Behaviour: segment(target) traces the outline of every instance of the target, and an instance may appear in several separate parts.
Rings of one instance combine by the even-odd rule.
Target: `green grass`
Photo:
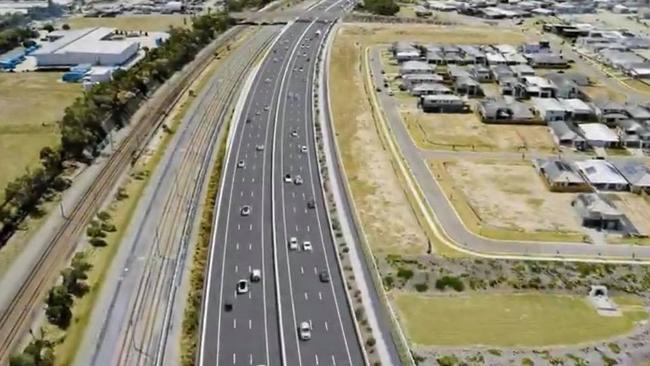
[[[544,346],[570,344],[595,341],[625,333],[632,329],[636,321],[647,319],[647,313],[639,309],[628,310],[623,306],[624,315],[620,317],[601,317],[581,296],[524,293],[520,294],[473,294],[465,296],[429,296],[401,293],[396,295],[395,300],[408,336],[413,343],[424,345],[459,346],[478,344],[499,347],[524,346]]]
[[[63,114],[65,107],[73,102],[75,98],[82,94],[82,88],[77,84],[69,84],[60,82],[61,73],[44,73],[31,72],[27,73],[0,73],[0,172],[0,201],[4,195],[4,188],[7,183],[23,173],[28,168],[37,166],[38,160],[38,154],[42,147],[56,144],[59,140],[59,130],[56,122]]]
[[[170,26],[178,27],[191,26],[191,21],[189,16],[177,15],[131,15],[125,16],[98,18],[73,17],[66,20],[62,23],[67,23],[72,29],[76,29],[92,27],[110,27],[122,30],[145,31],[164,31],[168,30]]]

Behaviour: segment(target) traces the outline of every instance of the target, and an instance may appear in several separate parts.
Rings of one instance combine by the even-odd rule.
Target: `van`
[[[251,282],[257,282],[261,280],[261,270],[257,269],[253,269],[250,276]]]

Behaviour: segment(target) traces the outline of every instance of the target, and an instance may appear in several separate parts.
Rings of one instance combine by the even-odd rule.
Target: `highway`
[[[198,364],[205,365],[361,365],[365,362],[345,292],[345,285],[338,269],[336,253],[322,193],[315,146],[312,91],[317,57],[328,29],[347,4],[342,1],[327,0],[314,7],[301,18],[287,26],[270,49],[252,83],[251,91],[236,122],[228,148],[211,245],[203,308]],[[310,323],[312,336],[310,340],[299,340],[298,327],[301,322]],[[236,287],[239,280],[248,280],[248,291],[237,295]],[[262,280],[255,282],[249,281],[254,270],[260,270]],[[290,238],[296,238],[297,248],[293,251],[289,246]],[[329,281],[321,281],[321,272],[329,273]]]

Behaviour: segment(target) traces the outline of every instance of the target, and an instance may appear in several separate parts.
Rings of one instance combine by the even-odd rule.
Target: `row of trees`
[[[116,72],[113,81],[97,85],[65,109],[64,115],[59,122],[61,131],[61,145],[55,148],[46,147],[40,152],[41,166],[28,172],[6,185],[4,202],[0,204],[0,246],[4,243],[15,231],[26,216],[38,212],[39,203],[51,193],[65,189],[70,184],[61,177],[64,161],[69,160],[89,162],[97,155],[111,128],[121,128],[128,120],[141,100],[147,97],[149,93],[195,57],[197,53],[220,33],[233,24],[231,20],[225,13],[212,13],[195,18],[191,28],[171,28],[169,39],[159,47],[148,51],[143,60],[129,70]]]
[[[4,53],[22,45],[22,43],[30,39],[38,36],[37,32],[29,28],[25,27],[12,27],[0,31],[0,53]]]
[[[363,5],[359,4],[360,8],[365,10],[374,14],[389,16],[395,15],[400,9],[399,5],[393,0],[364,0]]]

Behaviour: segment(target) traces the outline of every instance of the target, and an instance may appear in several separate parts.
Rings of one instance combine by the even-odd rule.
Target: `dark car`
[[[315,207],[315,201],[312,199],[310,199],[307,203],[307,207],[310,209],[314,209]]]
[[[329,273],[325,270],[324,270],[320,272],[319,277],[320,281],[324,283],[326,283],[330,282],[330,277]]]
[[[224,303],[224,307],[225,311],[231,311],[233,307],[233,303],[232,299],[228,298],[229,299],[226,299]]]

